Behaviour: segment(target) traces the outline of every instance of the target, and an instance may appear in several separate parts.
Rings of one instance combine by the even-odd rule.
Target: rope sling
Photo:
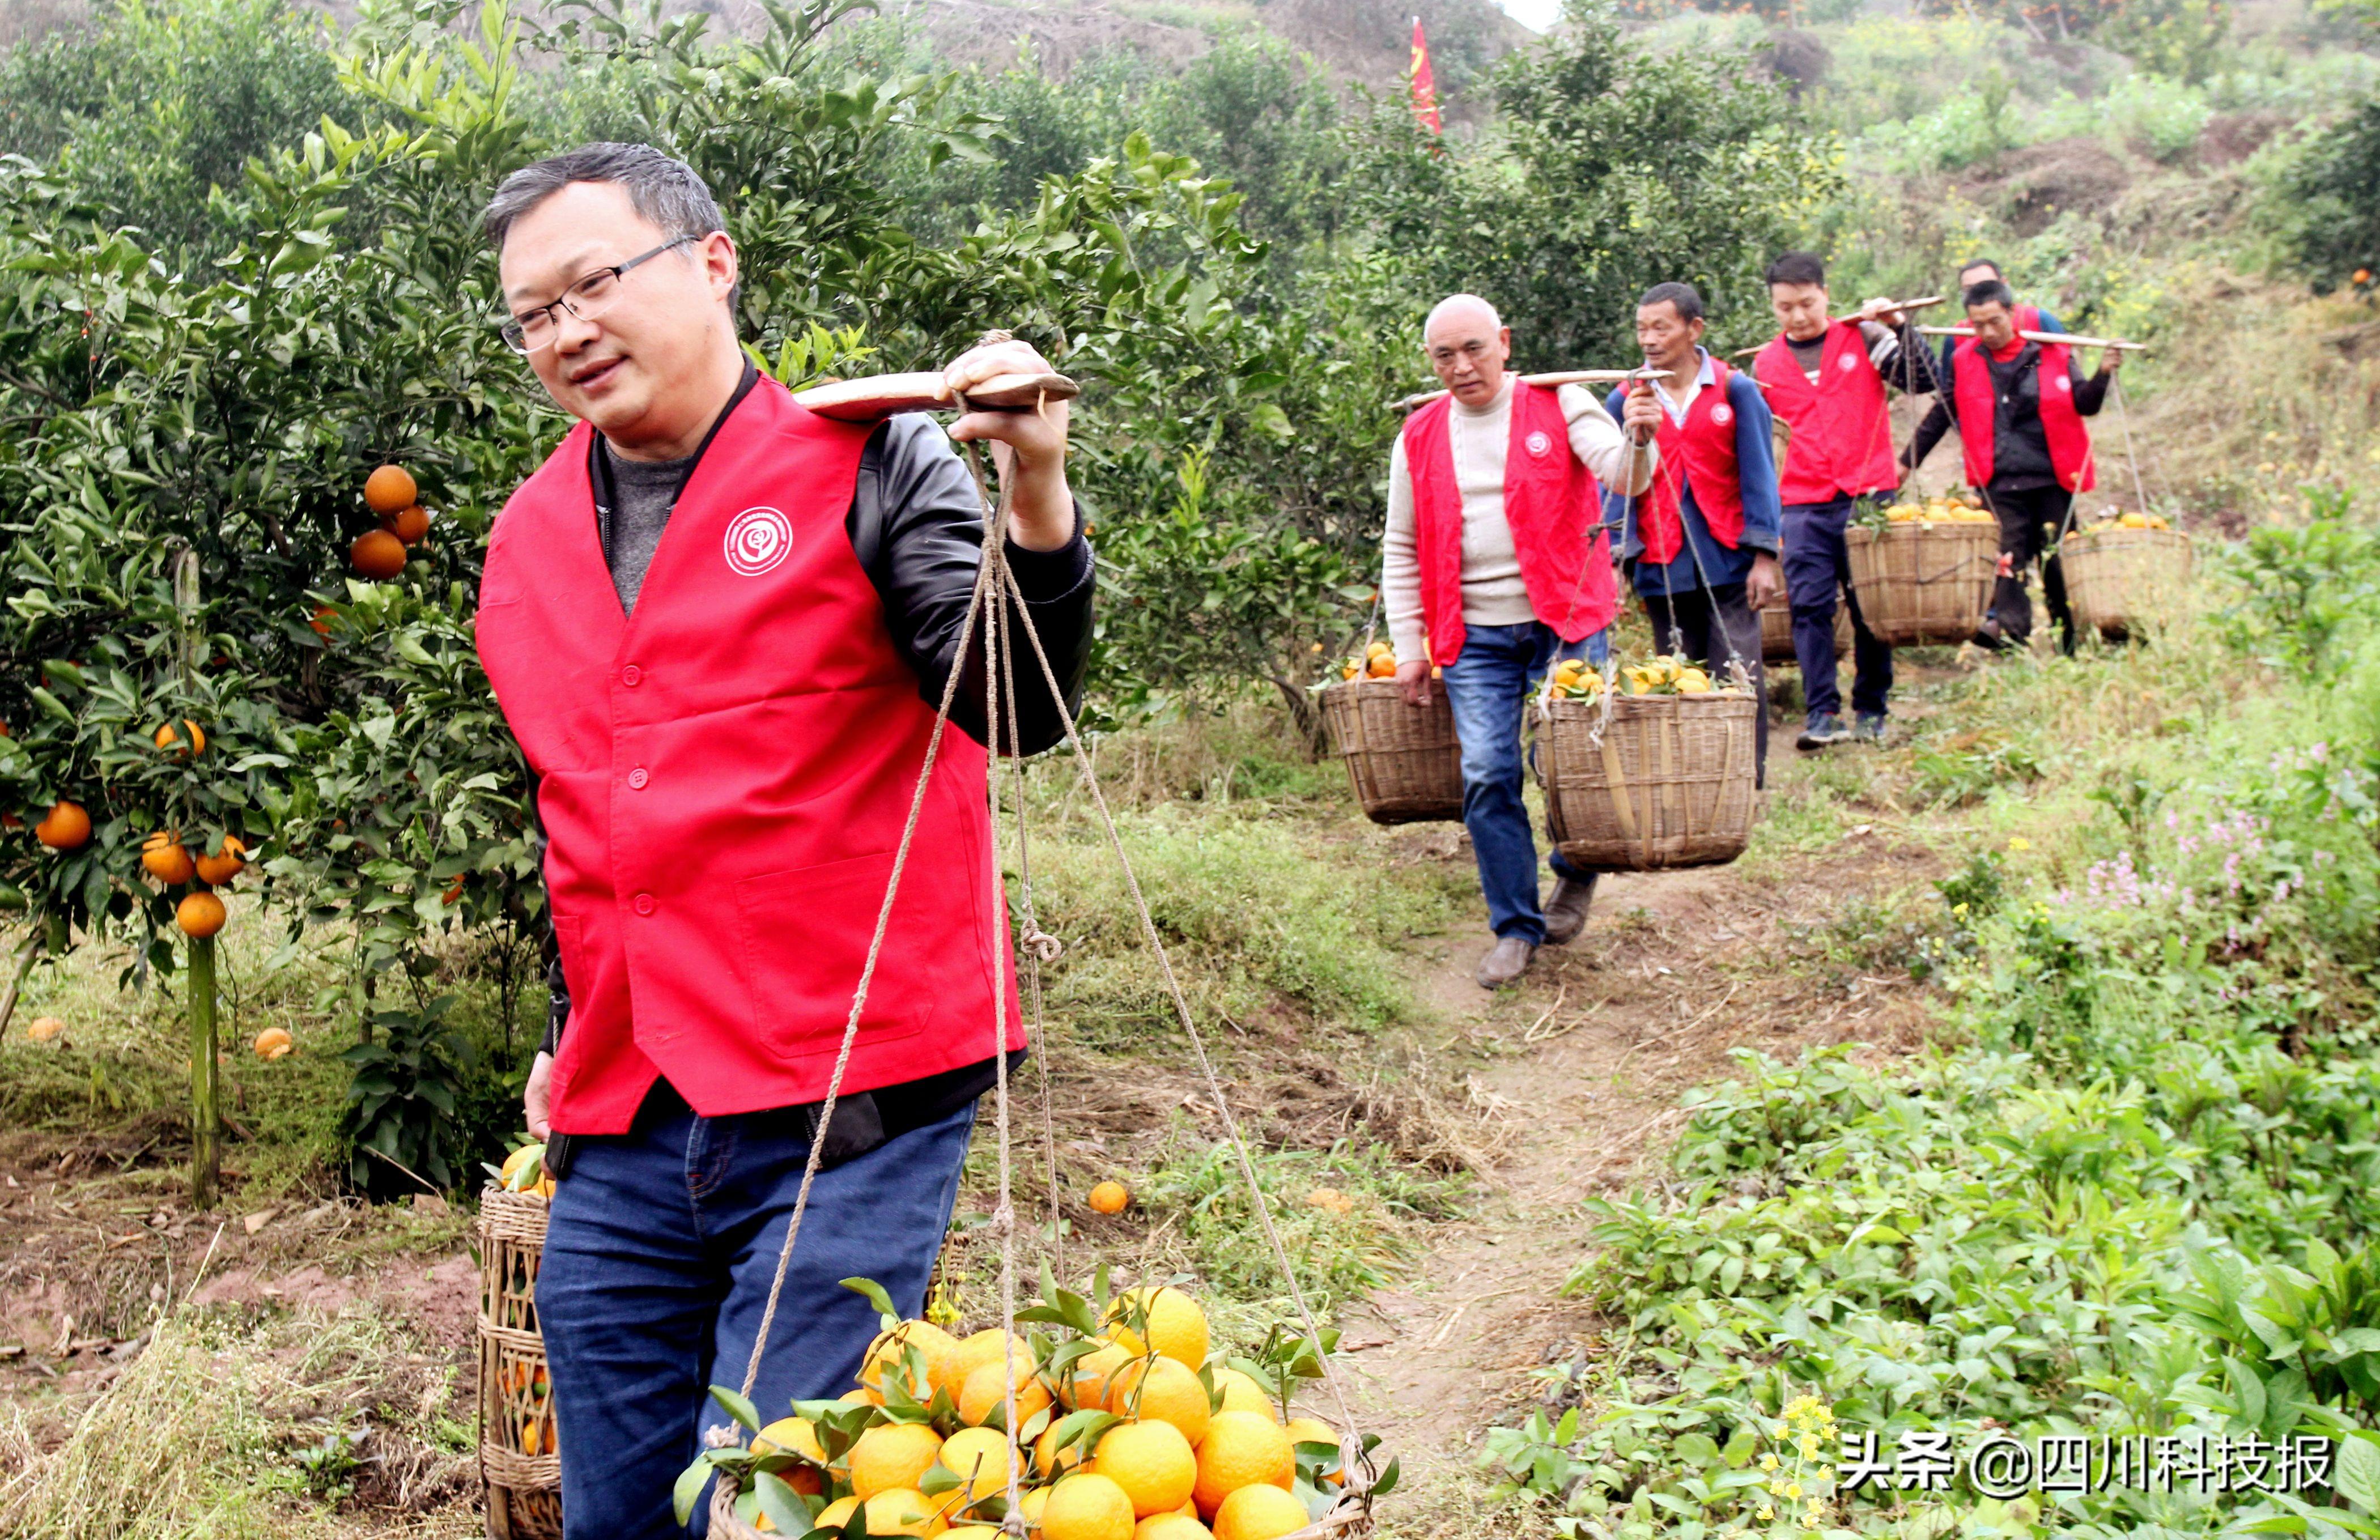
[[[1021,725],[1010,620],[1013,603],[1042,682],[1054,702],[1064,696],[1005,554],[1010,521],[1007,490],[995,499],[975,443],[961,446],[984,511],[982,557],[851,1005],[741,1388],[749,1402],[808,1207],[932,773],[978,624],[983,625],[988,746],[998,753],[1004,709],[1016,790],[1014,819],[1019,854],[1018,887],[1029,1017],[1023,1025],[1028,1048],[1043,1045],[1039,966],[1060,955],[1061,944],[1038,927],[1028,855]],[[1236,1158],[1266,1241],[1340,1415],[1341,1469],[1349,1473],[1344,1494],[1324,1517],[1283,1540],[1319,1540],[1370,1524],[1370,1491],[1378,1473],[1356,1427],[1354,1413],[1276,1225],[1238,1123],[1161,940],[1075,723],[1062,708],[1064,736],[1119,867],[1141,928]],[[1005,1378],[1003,1432],[1008,1457],[1004,1532],[1021,1540],[1027,1531],[1022,1513],[1016,1407],[1015,1224],[1013,1200],[1004,949],[994,948],[993,1049],[998,1196],[990,1226],[1001,1247],[1001,1310]],[[1049,1209],[1054,1243],[1060,1231],[1054,1140],[1046,1061],[1040,1066],[1044,1142],[1049,1159]],[[1000,891],[1000,776],[987,775],[994,837],[988,844],[987,881]],[[722,1479],[712,1497],[712,1522],[735,1523],[733,1495]],[[964,393],[953,393],[953,404],[962,414],[973,409]]]

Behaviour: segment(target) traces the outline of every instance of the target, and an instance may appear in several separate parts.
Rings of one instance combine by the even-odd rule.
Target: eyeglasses
[[[552,345],[558,333],[560,309],[582,320],[593,320],[616,302],[625,275],[633,269],[674,249],[697,242],[700,237],[685,234],[619,264],[598,269],[578,278],[554,301],[513,316],[499,326],[500,334],[510,348],[525,356]]]

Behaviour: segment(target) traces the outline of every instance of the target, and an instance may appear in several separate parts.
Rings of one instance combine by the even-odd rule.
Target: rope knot
[[[1059,939],[1040,929],[1037,924],[1029,924],[1026,931],[1020,939],[1020,944],[1043,964],[1053,964],[1062,956],[1065,950],[1064,943]]]
[[[1004,1239],[1014,1231],[1015,1224],[1014,1208],[1009,1203],[1002,1202],[988,1218],[985,1229],[993,1237]]]
[[[724,1424],[710,1426],[705,1429],[701,1438],[704,1447],[710,1449],[722,1449],[736,1447],[741,1444],[741,1437],[734,1424]]]

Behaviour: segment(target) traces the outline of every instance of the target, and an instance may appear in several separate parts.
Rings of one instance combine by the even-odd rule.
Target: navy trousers
[[[555,1193],[536,1293],[555,1402],[565,1540],[684,1540],[672,1510],[673,1484],[698,1452],[702,1430],[732,1422],[707,1396],[712,1382],[741,1388],[809,1147],[799,1119],[781,1111],[702,1119],[663,1081],[650,1094],[630,1134],[582,1138]],[[975,1113],[972,1103],[940,1122],[906,1132],[816,1178],[752,1398],[765,1425],[802,1399],[832,1399],[853,1388],[866,1348],[880,1328],[875,1307],[838,1280],[859,1275],[881,1283],[905,1316],[919,1315],[958,1190]],[[707,1534],[707,1493],[697,1507],[693,1534]]]
[[[1853,631],[1854,681],[1851,704],[1857,715],[1883,717],[1894,675],[1893,649],[1869,632],[1851,588],[1845,530],[1856,505],[1853,499],[1840,498],[1819,504],[1791,504],[1783,507],[1784,568],[1797,663],[1801,671],[1808,720],[1842,715],[1835,640],[1837,599],[1849,607]]]

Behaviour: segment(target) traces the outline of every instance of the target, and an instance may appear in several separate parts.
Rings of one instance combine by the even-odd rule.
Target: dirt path
[[[1498,1158],[1470,1218],[1435,1230],[1430,1252],[1408,1287],[1374,1293],[1342,1322],[1370,1430],[1400,1457],[1415,1491],[1387,1527],[1403,1534],[1458,1534],[1479,1514],[1473,1468],[1482,1432],[1535,1393],[1528,1370],[1588,1346],[1598,1326],[1590,1310],[1559,1292],[1585,1254],[1585,1198],[1621,1191],[1658,1162],[1685,1116],[1678,1098],[1686,1087],[1725,1072],[1727,1051],[1742,1044],[1790,1056],[1808,1042],[1896,1039],[1915,1024],[1909,992],[1886,987],[1865,993],[1793,966],[1785,927],[1838,910],[1845,893],[1910,880],[1909,858],[1884,851],[1836,860],[1786,886],[1767,886],[1724,868],[1607,878],[1585,934],[1571,947],[1543,951],[1522,988],[1491,997],[1470,979],[1483,939],[1468,934],[1439,939],[1416,959],[1427,971],[1418,987],[1435,1010],[1427,1048],[1476,1061],[1467,1084]]]

